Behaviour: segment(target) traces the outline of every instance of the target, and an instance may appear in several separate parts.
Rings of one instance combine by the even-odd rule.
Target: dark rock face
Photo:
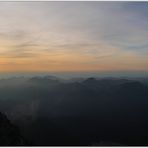
[[[25,145],[25,143],[22,137],[21,136],[18,128],[10,122],[4,114],[0,113],[0,146],[20,146]]]

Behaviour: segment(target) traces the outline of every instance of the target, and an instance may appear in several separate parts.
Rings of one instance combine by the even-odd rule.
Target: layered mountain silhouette
[[[2,111],[7,113],[9,120],[19,128],[23,139],[26,139],[31,145],[38,146],[90,146],[94,145],[103,146],[114,145],[144,146],[148,145],[147,139],[148,133],[148,121],[147,117],[148,111],[148,87],[147,78],[138,78],[134,79],[124,78],[95,78],[91,77],[86,79],[82,78],[67,80],[62,80],[53,76],[44,76],[46,77],[20,78],[16,78],[0,81],[0,108]]]

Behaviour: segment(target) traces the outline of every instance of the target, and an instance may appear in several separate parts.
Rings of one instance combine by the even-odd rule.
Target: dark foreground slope
[[[0,113],[0,146],[21,146],[25,145],[25,142],[20,133],[19,129],[14,125],[10,122],[4,114]]]

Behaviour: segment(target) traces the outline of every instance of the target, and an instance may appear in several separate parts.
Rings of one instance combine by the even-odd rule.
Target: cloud
[[[92,69],[92,66],[95,70],[98,68],[108,64],[105,68],[114,67],[115,71],[122,65],[129,69],[134,65],[134,62],[139,65],[139,70],[142,65],[146,65],[148,61],[146,59],[148,56],[147,48],[148,46],[147,42],[148,34],[147,28],[148,24],[147,13],[148,3],[118,2],[1,2],[0,9],[0,16],[1,20],[0,25],[0,57],[9,59],[10,60],[25,60],[35,64],[35,62],[40,61],[46,67],[50,61],[54,68],[54,66],[62,63],[65,68],[67,64],[70,69],[76,69],[75,64],[79,62],[81,66],[79,67],[83,67],[83,63],[86,69]],[[131,65],[131,59],[128,59],[129,57],[134,59]],[[59,67],[56,68],[60,70],[63,69]],[[131,66],[124,66],[129,64]],[[72,68],[69,67],[71,63]],[[115,65],[117,66],[110,66]]]
[[[19,50],[19,53],[17,50],[12,52],[9,51],[4,53],[0,55],[1,58],[8,58],[6,59],[11,58],[19,58],[17,59],[26,58],[32,58],[37,56],[37,54],[36,53],[32,53],[29,51],[30,52],[22,51]]]

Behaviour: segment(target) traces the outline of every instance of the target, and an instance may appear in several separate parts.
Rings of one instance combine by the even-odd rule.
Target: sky
[[[30,72],[118,72],[124,71],[129,72],[148,72],[148,2],[123,2],[119,1],[117,2],[85,1],[75,1],[55,2],[51,1],[47,2],[29,2],[0,2],[0,73]]]

